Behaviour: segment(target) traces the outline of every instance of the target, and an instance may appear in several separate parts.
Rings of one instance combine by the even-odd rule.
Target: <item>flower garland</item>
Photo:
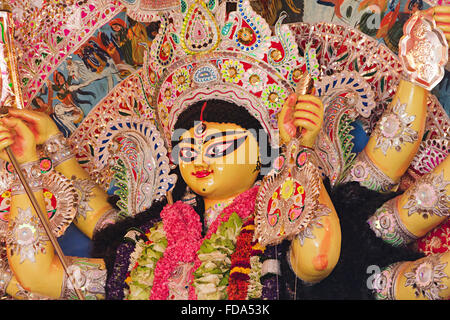
[[[227,288],[231,266],[231,261],[230,257],[235,250],[236,239],[238,238],[243,222],[237,213],[233,213],[228,220],[220,225],[216,233],[212,234],[211,238],[204,240],[198,254],[198,258],[201,262],[200,267],[193,272],[194,278],[193,285],[198,299],[205,300],[222,300],[227,299]]]
[[[190,205],[185,204],[181,201],[178,201],[172,205],[168,205],[161,211],[161,217],[163,221],[163,226],[166,233],[167,241],[167,247],[162,258],[157,263],[154,272],[154,276],[153,285],[150,297],[151,300],[160,300],[167,299],[169,292],[168,282],[171,275],[177,266],[181,263],[188,263],[194,261],[202,242],[201,232],[202,226],[199,216]]]
[[[125,300],[146,300],[150,294],[153,285],[154,277],[154,271],[156,264],[163,255],[167,245],[167,241],[165,233],[163,229],[162,222],[158,222],[145,233],[145,239],[139,239],[136,243],[134,251],[130,254],[128,270],[127,276],[124,282],[128,285],[128,289],[125,289]]]
[[[261,297],[262,287],[260,280],[261,268],[260,255],[264,252],[265,248],[260,245],[257,240],[253,242],[253,237],[255,228],[253,216],[244,223],[236,243],[236,249],[231,258],[231,265],[230,278],[227,290],[229,300],[237,300],[256,299]]]
[[[253,218],[251,218],[245,222],[238,237],[235,250],[231,257],[231,263],[230,278],[228,288],[227,288],[229,300],[244,300],[247,296],[248,282],[251,276],[249,276],[251,269],[250,259],[252,251],[252,246],[253,232],[255,227]]]
[[[231,256],[235,250],[235,246],[244,221],[251,217],[254,211],[258,186],[256,186],[236,197],[230,206],[226,207],[211,225],[204,239],[200,236],[202,227],[199,216],[192,207],[180,201],[165,207],[160,214],[164,233],[164,241],[158,236],[157,242],[147,241],[142,249],[139,245],[135,247],[136,253],[130,255],[130,264],[129,269],[134,278],[126,281],[131,288],[138,290],[135,294],[130,294],[128,298],[139,297],[139,299],[147,292],[147,298],[154,300],[167,299],[169,295],[169,284],[170,278],[176,268],[182,263],[192,264],[193,266],[188,277],[189,299],[196,300],[199,293],[199,299],[226,299],[231,263]],[[150,280],[143,273],[151,273]],[[152,260],[149,265],[149,259],[145,255],[150,255]],[[147,237],[150,241],[151,235],[147,233]],[[136,257],[140,252],[140,256],[136,262]],[[147,283],[146,291],[142,290]],[[154,229],[160,228],[155,224]]]
[[[222,223],[228,221],[231,215],[235,212],[243,221],[249,217],[253,214],[255,207],[255,202],[259,187],[260,186],[254,186],[254,187],[236,197],[234,201],[227,207],[223,211],[211,225],[205,237],[205,240],[211,238],[213,234],[215,234]],[[189,289],[189,300],[197,300],[197,295],[195,291],[195,285],[191,285]],[[202,262],[198,256],[194,264],[194,271],[201,267]]]

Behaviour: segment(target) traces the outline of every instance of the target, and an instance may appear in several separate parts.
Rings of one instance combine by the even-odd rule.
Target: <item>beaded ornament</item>
[[[276,117],[290,93],[294,92],[295,86],[307,69],[305,59],[298,56],[298,49],[292,32],[287,25],[281,25],[287,14],[281,15],[272,32],[269,25],[257,14],[252,9],[248,0],[237,0],[237,10],[225,15],[223,6],[219,6],[218,1],[189,0],[181,2],[180,11],[161,15],[161,25],[159,34],[153,41],[145,67],[148,72],[147,77],[154,99],[153,104],[157,106],[157,118],[170,150],[173,129],[179,114],[196,101],[201,100],[219,99],[235,103],[246,108],[261,124],[268,133],[272,145],[278,146],[278,130]]]

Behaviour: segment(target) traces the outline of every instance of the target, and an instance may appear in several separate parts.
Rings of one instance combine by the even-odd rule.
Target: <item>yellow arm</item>
[[[369,219],[369,223],[373,231],[386,242],[396,246],[406,245],[425,235],[447,219],[450,213],[450,156],[443,161],[433,171],[425,175],[416,181],[406,192],[387,202]]]
[[[319,202],[322,208],[316,214],[317,219],[314,224],[310,224],[310,231],[312,236],[305,237],[304,234],[299,234],[291,243],[291,248],[289,258],[291,267],[295,274],[303,281],[310,283],[315,283],[320,281],[327,277],[332,271],[339,260],[341,243],[341,233],[339,220],[331,200],[321,180]],[[323,120],[324,108],[321,100],[317,97],[310,95],[300,95],[292,94],[283,107],[278,118],[281,140],[287,143],[295,136],[298,129],[301,133],[299,140],[302,146],[312,147],[321,127]]]
[[[400,178],[406,171],[417,151],[420,145],[424,132],[427,113],[427,101],[428,91],[421,87],[405,80],[401,80],[397,91],[392,101],[377,124],[377,125],[364,149],[357,157],[345,181],[357,181],[363,186],[376,191],[384,192],[389,191],[395,188]]]
[[[412,261],[395,263],[382,270],[373,283],[373,288],[375,292],[375,297],[380,300],[448,300],[450,297],[450,252],[445,252],[447,253],[431,255],[416,261]]]
[[[327,277],[333,270],[339,260],[341,243],[341,231],[338,217],[330,198],[322,182],[321,184],[319,203],[326,207],[322,211],[323,215],[317,220],[318,225],[314,224],[311,225],[313,237],[311,238],[300,235],[291,242],[290,256],[289,256],[291,268],[300,279],[308,283],[315,283],[320,281]]]
[[[103,222],[112,222],[115,218],[115,213],[113,209],[107,201],[107,194],[101,187],[92,182],[87,172],[81,167],[72,153],[67,141],[62,135],[56,125],[50,117],[43,113],[30,110],[19,110],[12,109],[8,112],[12,116],[26,122],[28,126],[33,132],[37,144],[42,144],[46,153],[52,160],[55,170],[63,174],[66,178],[71,179],[78,192],[80,203],[78,207],[78,211],[74,222],[79,229],[90,238],[92,238],[94,231],[102,226]]]
[[[99,221],[105,218],[106,215],[111,216],[106,218],[111,219],[115,218],[115,211],[107,201],[108,194],[99,186],[91,181],[87,172],[82,168],[74,157],[63,162],[55,167],[55,170],[61,173],[74,182],[78,192],[84,202],[81,207],[79,207],[76,219],[74,221],[75,225],[85,234],[91,239],[98,226],[99,228]]]
[[[365,152],[371,161],[387,176],[396,183],[406,171],[415,155],[420,145],[424,132],[427,113],[427,103],[428,91],[424,88],[402,79],[399,84],[397,91],[392,101],[378,123],[365,148]]]
[[[27,291],[43,295],[55,299],[74,295],[70,288],[64,269],[51,244],[27,195],[23,194],[16,194],[12,196],[8,229],[11,231],[7,240],[7,252],[9,264],[14,276],[7,288],[7,294],[18,295],[17,282]],[[67,266],[79,270],[89,282],[104,282],[106,274],[104,263],[102,259],[81,259],[88,267],[82,268],[78,267],[76,259],[65,256]],[[41,208],[45,211],[45,203],[42,191],[35,191],[34,194]],[[83,288],[83,294],[103,298],[102,292],[91,292],[86,284]],[[93,270],[103,271],[99,273],[89,272]]]

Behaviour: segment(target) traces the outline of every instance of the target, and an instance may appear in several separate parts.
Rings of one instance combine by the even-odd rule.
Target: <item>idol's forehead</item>
[[[204,139],[208,137],[218,137],[225,136],[221,133],[238,134],[247,132],[247,129],[243,128],[237,124],[231,123],[226,123],[208,122],[204,121],[196,123],[193,127],[188,130],[185,130],[183,134],[182,133],[178,141],[192,141],[192,139]]]

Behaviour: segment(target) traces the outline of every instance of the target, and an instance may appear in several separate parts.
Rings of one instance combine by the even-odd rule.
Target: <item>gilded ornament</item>
[[[295,160],[299,154],[304,149],[297,147],[298,141],[293,139],[287,149],[289,153],[284,164],[279,172],[265,177],[259,190],[255,215],[255,237],[262,246],[270,245],[279,243],[285,239],[292,239],[301,232],[305,235],[309,234],[305,229],[312,227],[312,221],[324,210],[318,210],[319,206],[318,200],[320,189],[320,177],[317,168],[310,161],[306,161],[301,168],[297,166]]]
[[[399,46],[399,57],[405,67],[404,71],[408,74],[411,81],[431,91],[444,77],[444,68],[448,58],[448,44],[443,33],[436,25],[435,21],[430,19],[424,15],[415,13],[404,26],[404,36],[400,39]]]
[[[300,69],[296,69],[294,70],[293,70],[292,74],[292,78],[296,81],[300,80],[302,77],[303,73]]]
[[[444,177],[443,171],[436,175],[431,173],[423,176],[410,188],[406,192],[408,199],[407,203],[402,207],[408,210],[408,217],[415,213],[419,214],[424,218],[435,215],[439,217],[442,217],[450,215],[450,196],[447,195],[447,188],[450,184],[450,181],[445,180]]]
[[[277,62],[281,60],[283,57],[281,51],[277,49],[274,49],[270,51],[270,57],[271,57],[273,61]]]
[[[250,44],[254,39],[253,31],[249,28],[248,27],[244,27],[240,29],[239,29],[237,33],[238,40],[243,44],[246,45]]]
[[[411,128],[411,127],[415,119],[415,115],[409,115],[406,111],[406,104],[401,104],[398,99],[391,112],[383,116],[375,130],[375,133],[377,137],[375,149],[380,149],[385,156],[389,149],[393,148],[397,151],[401,151],[401,146],[406,143],[412,143],[418,140],[418,132]]]
[[[249,77],[249,81],[251,85],[257,85],[261,81],[259,76],[257,74],[253,74]]]
[[[442,280],[449,277],[444,271],[448,263],[440,261],[441,254],[436,255],[431,255],[424,259],[416,261],[412,270],[404,275],[406,279],[405,287],[413,287],[416,297],[423,297],[432,300],[441,300],[440,292],[448,288]]]
[[[277,93],[273,92],[271,92],[268,97],[269,101],[273,103],[278,103],[279,99],[279,97]]]

